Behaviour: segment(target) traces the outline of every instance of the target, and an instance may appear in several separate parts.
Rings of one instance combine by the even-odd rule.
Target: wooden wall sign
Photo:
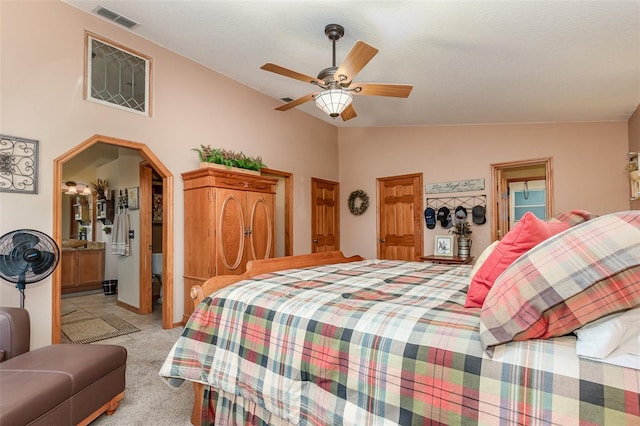
[[[482,190],[485,188],[484,179],[472,179],[468,180],[454,181],[438,183],[427,183],[425,186],[425,192],[428,194],[449,193],[458,192],[464,192]]]

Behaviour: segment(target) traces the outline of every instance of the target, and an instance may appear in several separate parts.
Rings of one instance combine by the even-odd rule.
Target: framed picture
[[[163,219],[163,200],[162,185],[152,185],[152,218],[153,222],[161,222]]]
[[[139,208],[139,188],[137,187],[127,188],[128,208],[131,210],[138,210]]]
[[[453,235],[441,235],[439,236],[435,236],[434,247],[434,255],[439,256],[455,256],[455,241]]]

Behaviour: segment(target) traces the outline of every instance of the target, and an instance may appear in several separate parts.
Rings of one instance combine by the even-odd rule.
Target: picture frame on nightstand
[[[455,256],[455,239],[453,235],[436,235],[434,242],[434,255],[439,256]]]

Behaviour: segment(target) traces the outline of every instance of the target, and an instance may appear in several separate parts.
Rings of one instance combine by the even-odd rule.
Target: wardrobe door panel
[[[273,257],[275,246],[275,232],[273,204],[273,194],[268,194],[247,192],[247,222],[249,223],[251,232],[248,234],[247,243],[247,261],[252,260],[258,260]]]
[[[245,232],[248,228],[245,223],[245,213],[246,193],[242,191],[223,189],[217,189],[216,201],[218,216],[216,235],[218,253],[217,258],[217,268],[216,275],[227,274],[239,274],[245,272],[245,265],[246,261],[244,256],[245,248]]]

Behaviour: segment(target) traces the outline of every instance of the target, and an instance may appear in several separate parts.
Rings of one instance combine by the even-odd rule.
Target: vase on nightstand
[[[458,250],[458,255],[459,257],[464,259],[470,257],[471,239],[467,237],[459,236],[457,241],[458,245],[457,244]]]

